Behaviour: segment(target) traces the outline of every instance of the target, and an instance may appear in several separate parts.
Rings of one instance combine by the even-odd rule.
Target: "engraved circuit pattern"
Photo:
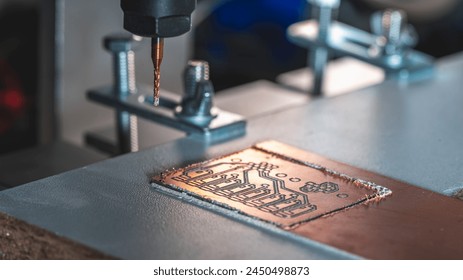
[[[339,187],[336,183],[330,182],[325,182],[318,184],[312,182],[302,183],[300,188],[296,189],[287,188],[284,180],[277,177],[277,176],[284,177],[285,173],[279,173],[275,176],[270,176],[270,171],[278,169],[278,166],[265,162],[256,163],[250,162],[244,163],[238,162],[224,162],[211,165],[198,166],[185,169],[180,176],[173,177],[172,179],[186,184],[244,204],[272,214],[278,217],[285,218],[293,218],[316,210],[318,206],[310,202],[308,193],[315,192],[319,192],[327,194],[339,191]],[[259,177],[258,184],[249,179]],[[218,169],[222,171],[219,172],[213,172]],[[294,181],[298,178],[290,178]]]
[[[295,160],[287,155],[278,154],[274,152],[252,147],[224,157],[194,164],[180,169],[165,172],[153,179],[170,188],[229,209],[284,227],[289,227],[346,209],[375,198],[382,197],[388,194],[388,189],[369,182],[354,178],[334,171],[315,164]]]

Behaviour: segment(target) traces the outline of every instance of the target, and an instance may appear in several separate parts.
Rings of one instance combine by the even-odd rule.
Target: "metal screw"
[[[131,94],[136,93],[135,62],[134,60],[135,56],[133,50],[141,39],[140,37],[129,34],[114,34],[105,37],[103,42],[104,48],[113,54],[114,62],[113,70],[114,80],[114,92],[117,98],[124,100]],[[130,115],[127,111],[116,110],[116,121],[118,145],[118,153],[124,153],[138,151],[138,128],[137,117]]]
[[[417,42],[418,38],[415,30],[412,25],[407,24],[407,18],[405,12],[398,10],[386,9],[388,10],[376,12],[372,15],[370,23],[373,33],[381,37],[385,42],[377,46],[387,55],[400,54],[403,50],[405,48],[413,47]]]
[[[190,60],[187,65],[184,72],[184,98],[188,99],[193,98],[196,92],[197,83],[203,80],[209,80],[209,66],[208,62],[200,60]]]
[[[185,92],[182,101],[181,107],[177,111],[177,116],[183,120],[202,125],[206,124],[215,117],[212,113],[214,89],[209,77],[209,66],[208,62],[199,60],[190,60],[184,72],[184,82]]]
[[[394,10],[386,10],[383,14],[382,18],[383,34],[391,44],[397,45],[399,44],[405,20],[405,15],[402,11]]]
[[[317,40],[321,43],[320,45],[326,44],[329,38],[330,27],[334,16],[334,10],[338,8],[340,4],[340,0],[309,0],[308,2],[312,5],[313,13],[313,17],[318,19],[318,35]],[[311,94],[314,96],[320,96],[322,93],[322,85],[325,68],[329,58],[329,53],[327,48],[323,46],[317,46],[309,53],[309,64],[313,72],[313,85]]]
[[[214,91],[213,86],[211,81],[207,80],[203,80],[198,83],[196,92],[197,92],[193,103],[193,107],[195,111],[196,116],[208,117],[212,117],[211,111],[213,106],[213,99]]]
[[[208,62],[200,60],[190,60],[187,65],[184,72],[184,95],[182,101],[182,115],[193,115],[197,113],[193,105],[195,99],[196,99],[198,84],[202,81],[209,81],[209,66]]]
[[[332,20],[333,20],[334,14],[335,9],[338,9],[340,4],[340,0],[309,0],[309,2],[312,6],[313,12],[313,17],[316,17],[318,20],[318,24],[319,28],[318,33],[318,39],[324,42],[328,39],[327,37],[330,29]]]

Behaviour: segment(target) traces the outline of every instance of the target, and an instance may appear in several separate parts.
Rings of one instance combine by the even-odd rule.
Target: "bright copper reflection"
[[[213,203],[237,210],[245,214],[277,225],[284,228],[289,228],[325,215],[335,213],[348,208],[378,197],[381,193],[373,184],[355,179],[325,168],[296,160],[289,154],[283,154],[268,149],[268,144],[265,150],[255,146],[227,156],[195,164],[176,170],[164,173],[153,179],[166,186],[198,196]]]

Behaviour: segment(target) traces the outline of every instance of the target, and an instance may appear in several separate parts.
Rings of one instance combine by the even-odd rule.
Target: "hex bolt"
[[[196,116],[206,117],[212,117],[211,111],[213,106],[213,99],[214,91],[213,86],[211,81],[207,80],[203,80],[198,82],[197,91],[195,98],[193,102],[193,106]]]
[[[312,49],[308,57],[308,63],[313,73],[313,83],[311,93],[314,96],[322,96],[322,86],[325,69],[329,59],[329,52],[327,47],[322,46],[328,44],[330,30],[335,11],[340,6],[340,0],[308,0],[313,11],[313,18],[316,18],[318,22],[318,35],[317,40],[320,45]]]
[[[200,60],[190,60],[187,65],[184,72],[184,99],[191,100],[195,95],[196,91],[197,83],[203,80],[209,80],[209,66],[208,62]]]
[[[387,10],[383,13],[382,22],[384,34],[387,39],[391,44],[396,45],[400,44],[400,40],[405,20],[405,15],[402,11],[396,10]]]
[[[140,37],[129,34],[114,34],[105,37],[103,42],[104,48],[113,54],[113,66],[114,86],[113,90],[116,97],[120,100],[124,100],[131,94],[136,93],[135,62],[134,60],[135,56],[133,50],[141,39]],[[137,117],[129,114],[128,112],[116,109],[117,150],[119,154],[138,151],[138,126]]]
[[[195,100],[197,97],[197,93],[198,83],[209,80],[209,66],[208,62],[200,60],[190,60],[187,65],[184,72],[184,94],[182,100],[182,110],[181,114],[186,115],[196,115],[196,110],[193,105]]]
[[[339,8],[340,0],[307,0],[312,5],[313,13],[313,17],[316,17],[318,20],[318,24],[319,28],[318,33],[318,39],[324,42],[328,39],[327,35],[328,36],[331,25],[332,19],[333,21],[335,11]]]
[[[214,91],[212,83],[209,79],[209,66],[208,62],[200,60],[190,60],[184,72],[184,83],[185,91],[181,105],[176,111],[176,116],[185,121],[199,125],[206,125],[217,116],[212,113]]]
[[[408,42],[404,42],[407,27],[406,20],[406,15],[403,11],[399,10],[386,9],[386,10],[377,12],[372,15],[371,22],[371,26],[373,33],[383,38],[384,43],[378,45],[384,54],[389,55],[399,54],[404,46]]]
[[[384,54],[389,55],[400,54],[404,49],[413,47],[417,44],[418,38],[416,31],[412,25],[407,24],[407,17],[405,11],[399,10],[387,9],[387,10],[375,12],[372,16],[370,22],[371,28],[374,34],[381,37],[384,42],[377,46]]]

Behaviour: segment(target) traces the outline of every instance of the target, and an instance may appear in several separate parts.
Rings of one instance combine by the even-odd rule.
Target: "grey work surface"
[[[0,210],[114,256],[124,258],[184,258],[355,258],[356,256],[276,230],[269,226],[242,218],[219,208],[202,206],[168,195],[159,187],[149,186],[149,176],[167,169],[234,152],[263,140],[274,139],[339,161],[442,193],[463,186],[463,150],[460,145],[463,141],[463,113],[461,109],[463,102],[463,56],[446,58],[439,64],[435,79],[407,86],[391,82],[335,98],[318,100],[298,107],[251,119],[248,124],[248,132],[245,137],[214,146],[189,138],[181,139],[137,153],[119,157],[0,193]]]

